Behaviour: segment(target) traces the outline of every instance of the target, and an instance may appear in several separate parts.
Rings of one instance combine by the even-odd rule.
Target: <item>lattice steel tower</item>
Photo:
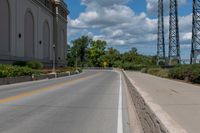
[[[158,31],[157,35],[158,33],[157,44],[157,64],[158,66],[161,61],[164,62],[165,62],[165,46],[164,31],[164,24],[163,9],[163,0],[158,0]]]
[[[191,58],[191,64],[195,64],[197,61],[197,56],[200,55],[200,0],[193,0],[193,20],[192,35],[192,43]]]
[[[174,59],[179,63],[181,62],[180,53],[180,47],[179,36],[179,32],[178,15],[178,5],[177,0],[170,0],[170,17],[169,24],[170,22],[169,31],[169,65],[171,65],[173,59]]]

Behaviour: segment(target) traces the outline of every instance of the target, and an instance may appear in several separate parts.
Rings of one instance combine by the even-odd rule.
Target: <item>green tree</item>
[[[120,52],[118,50],[111,47],[112,48],[108,48],[108,50],[104,53],[106,54],[101,57],[101,62],[105,62],[104,63],[106,62],[107,63],[109,67],[113,67],[115,64],[115,62],[120,60]]]
[[[136,48],[132,48],[130,51],[126,52],[122,55],[122,58],[123,62],[128,62],[137,64],[139,62],[137,50]]]
[[[75,66],[75,58],[72,54],[71,48],[72,49],[70,46],[71,45],[67,45],[67,66],[71,66],[71,67]]]
[[[78,61],[79,66],[82,66],[83,67],[86,62],[86,58],[88,47],[91,43],[92,42],[92,38],[91,40],[88,36],[83,36],[73,41],[72,42],[73,45],[71,49],[71,55],[74,61],[73,61],[74,63],[72,64],[75,64],[76,56]]]
[[[91,46],[88,51],[88,58],[93,66],[98,67],[102,66],[101,57],[101,56],[105,55],[105,51],[107,43],[105,42],[107,41],[97,40],[96,41],[92,41]]]
[[[99,67],[115,67],[129,69],[138,70],[145,67],[150,66],[152,66],[156,64],[156,58],[152,56],[148,56],[142,55],[138,53],[136,48],[133,48],[129,51],[121,54],[118,50],[111,47],[112,48],[107,48],[107,42],[102,40],[93,40],[86,36],[83,36],[73,41],[72,42],[72,46],[69,51],[67,55],[68,61],[68,65],[71,66],[75,66],[75,62],[77,58],[78,62],[78,66],[84,67],[82,66]]]

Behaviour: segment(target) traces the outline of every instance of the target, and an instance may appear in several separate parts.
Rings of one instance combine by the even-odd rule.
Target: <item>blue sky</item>
[[[157,37],[156,33],[157,29],[157,12],[157,0],[64,0],[67,4],[70,11],[68,29],[68,41],[74,40],[82,35],[87,35],[92,37],[95,39],[102,39],[107,41],[109,46],[116,48],[122,52],[130,50],[132,47],[136,47],[140,53],[148,55],[156,55],[156,41]],[[191,31],[192,19],[191,15],[192,11],[192,0],[178,0],[179,4],[179,18],[181,49],[181,54],[183,59],[189,58],[191,41]],[[169,0],[164,0],[165,8],[165,18],[166,48],[168,43],[168,14]]]

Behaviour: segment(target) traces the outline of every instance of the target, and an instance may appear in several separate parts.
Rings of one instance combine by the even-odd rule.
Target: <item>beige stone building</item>
[[[67,31],[67,20],[68,10],[66,5],[63,0],[0,0],[0,63],[11,63],[17,61],[38,60],[48,65],[52,64],[54,56],[58,65],[65,65],[66,61],[66,57]]]

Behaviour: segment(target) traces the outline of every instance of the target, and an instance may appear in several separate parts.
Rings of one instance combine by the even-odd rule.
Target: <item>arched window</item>
[[[9,55],[10,49],[10,12],[8,0],[0,0],[0,20],[1,18],[0,22],[1,20],[0,29],[0,54],[7,55]]]
[[[49,24],[46,20],[43,25],[43,59],[49,60],[50,58],[50,31]]]
[[[24,51],[25,57],[34,58],[34,20],[33,15],[31,11],[27,10],[27,11],[24,18]]]

